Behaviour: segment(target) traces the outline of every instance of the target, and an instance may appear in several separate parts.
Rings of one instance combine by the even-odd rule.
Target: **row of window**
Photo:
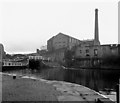
[[[64,44],[56,44],[56,47],[59,47],[57,48],[62,47],[66,47],[68,45]]]
[[[72,43],[77,43],[78,45],[79,41],[79,40],[73,38],[69,38],[69,42]]]
[[[96,49],[94,49],[94,56],[98,56],[98,50]],[[89,49],[86,49],[86,56],[89,56]],[[80,50],[80,55],[82,52],[82,50]]]
[[[55,42],[55,44],[66,44],[66,41],[62,41],[60,42]]]
[[[38,59],[42,59],[42,56],[29,56],[29,59],[36,59],[34,60]]]
[[[4,65],[10,65],[8,66],[17,65],[21,65],[23,64],[16,62],[18,63],[11,63],[13,62],[10,63],[4,62]]]

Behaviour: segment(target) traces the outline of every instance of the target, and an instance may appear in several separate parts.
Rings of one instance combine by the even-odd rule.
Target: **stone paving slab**
[[[91,102],[96,102],[94,101],[98,98],[106,98],[100,95],[98,94],[100,93],[95,92],[95,91],[81,85],[76,84],[72,83],[63,82],[61,81],[55,82],[51,81],[51,85],[53,82],[53,86],[57,89],[56,90],[61,92],[62,94],[62,96],[58,96],[58,100],[61,101],[86,101],[87,103],[93,101]],[[50,81],[49,82],[50,84]]]
[[[62,96],[60,96],[58,97],[58,101],[86,101],[84,99],[79,96],[66,95]]]

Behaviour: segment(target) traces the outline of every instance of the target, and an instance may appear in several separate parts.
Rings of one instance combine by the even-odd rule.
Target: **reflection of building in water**
[[[77,58],[102,58],[108,56],[114,55],[118,55],[118,49],[119,45],[113,44],[115,45],[100,45],[99,36],[98,19],[98,9],[95,9],[95,24],[94,39],[88,40],[80,40],[65,34],[61,33],[59,33],[55,36],[54,36],[47,41],[47,49],[48,51],[41,54],[42,55],[45,57],[49,57],[52,61],[62,61],[62,62],[64,61],[65,51],[68,50],[74,51],[74,57]]]

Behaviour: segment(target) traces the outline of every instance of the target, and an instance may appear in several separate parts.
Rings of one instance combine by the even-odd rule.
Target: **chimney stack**
[[[95,34],[93,35],[95,35],[94,39],[96,40],[94,41],[99,41],[99,36],[98,23],[98,9],[95,9]]]

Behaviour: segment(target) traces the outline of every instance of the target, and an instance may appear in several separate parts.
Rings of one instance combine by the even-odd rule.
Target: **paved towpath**
[[[5,101],[84,101],[84,103],[95,102],[96,99],[99,98],[107,100],[109,100],[110,99],[105,99],[105,97],[90,89],[81,85],[71,83],[60,81],[51,81],[42,79],[38,79],[33,77],[23,76],[17,75],[16,79],[13,79],[13,74],[5,74],[3,75],[2,73],[2,100]]]

